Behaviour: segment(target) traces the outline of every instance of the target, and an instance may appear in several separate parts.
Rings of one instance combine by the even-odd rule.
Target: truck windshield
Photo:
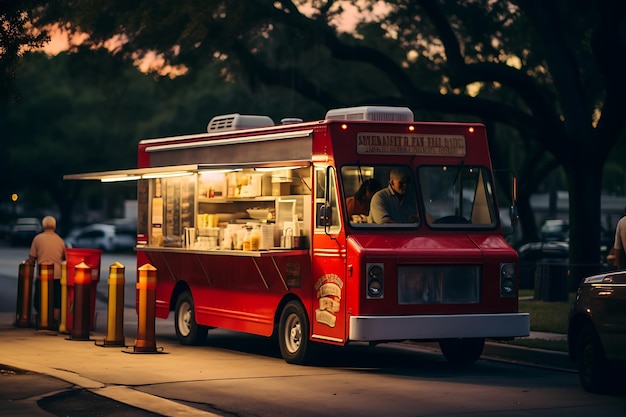
[[[424,222],[433,228],[458,228],[493,227],[497,226],[498,216],[494,201],[494,192],[488,168],[477,166],[470,166],[462,165],[431,165],[418,167],[417,172],[412,172],[409,166],[389,165],[373,165],[369,166],[349,165],[341,167],[341,177],[344,207],[347,219],[353,227],[373,228],[378,227],[414,228]],[[388,196],[393,194],[394,175],[398,177],[395,186],[404,186],[405,194],[401,197],[402,205],[394,214],[402,217],[397,221],[382,221],[380,216],[381,204],[380,199],[372,201],[373,195],[380,191]]]
[[[474,226],[496,226],[498,217],[494,201],[494,191],[489,172],[485,167],[460,165],[442,165],[438,166],[422,166],[418,168],[419,186],[427,223],[433,227],[457,227],[464,224]]]

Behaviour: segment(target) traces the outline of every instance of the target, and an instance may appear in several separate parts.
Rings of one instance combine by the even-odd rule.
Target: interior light
[[[179,177],[191,175],[194,173],[190,172],[168,172],[166,173],[165,173],[144,174],[141,178],[145,179],[162,178]]]
[[[126,176],[121,176],[107,177],[101,178],[101,182],[117,182],[128,181],[137,180],[141,179],[141,176],[135,175],[128,175]]]
[[[238,172],[243,170],[241,168],[237,168],[235,169],[210,169],[199,171],[198,171],[200,174],[205,173],[223,173]]]
[[[262,167],[254,168],[255,171],[260,172],[269,172],[285,170],[290,170],[295,169],[304,168],[304,166],[281,166],[279,167]]]

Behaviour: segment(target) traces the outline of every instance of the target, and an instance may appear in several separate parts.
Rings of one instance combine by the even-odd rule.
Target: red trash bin
[[[92,268],[91,273],[90,306],[90,327],[92,331],[95,327],[95,307],[97,287],[100,277],[101,260],[102,250],[98,249],[76,248],[66,248],[66,255],[67,291],[67,305],[66,328],[69,333],[72,329],[74,316],[73,312],[75,277],[75,266],[83,262]]]

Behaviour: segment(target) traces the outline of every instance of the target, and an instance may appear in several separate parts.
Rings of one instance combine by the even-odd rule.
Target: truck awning
[[[98,180],[102,182],[113,182],[130,181],[142,179],[173,177],[191,175],[195,173],[208,171],[217,172],[232,172],[248,168],[268,170],[294,169],[308,166],[313,162],[310,160],[293,160],[289,161],[265,161],[256,163],[230,164],[195,164],[159,167],[140,168],[75,174],[68,174],[63,176],[63,180]]]

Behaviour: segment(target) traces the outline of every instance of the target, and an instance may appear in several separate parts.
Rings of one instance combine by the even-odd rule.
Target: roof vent
[[[342,108],[329,110],[324,118],[327,120],[349,120],[372,121],[379,122],[383,121],[396,122],[414,122],[414,117],[413,113],[409,108],[405,107],[373,106],[359,106],[361,107]]]
[[[295,117],[288,117],[281,119],[280,123],[284,125],[286,124],[290,124],[299,123],[303,122],[303,119]]]
[[[232,114],[214,116],[210,121],[207,127],[207,131],[210,133],[222,131],[230,131],[260,127],[273,126],[274,124],[273,120],[268,116],[246,115],[241,115],[237,113]]]

